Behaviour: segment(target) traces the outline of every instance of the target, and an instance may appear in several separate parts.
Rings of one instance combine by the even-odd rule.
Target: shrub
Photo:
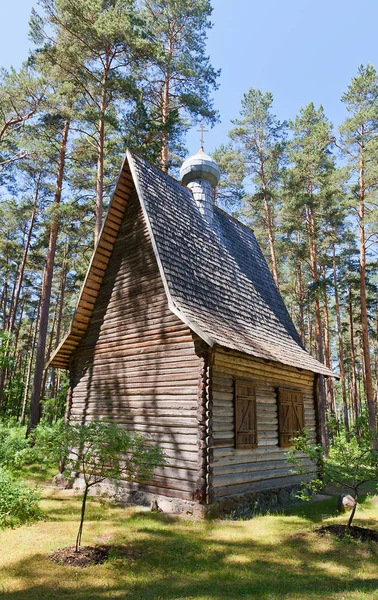
[[[38,505],[40,499],[40,495],[36,489],[29,487],[23,483],[15,480],[10,472],[4,468],[0,466],[0,527],[12,527],[19,525],[41,518],[42,513]]]
[[[29,451],[29,443],[25,436],[26,432],[26,428],[11,421],[0,421],[0,467],[5,467],[9,470],[14,470],[25,462],[27,459]]]
[[[108,479],[116,482],[124,478],[129,481],[136,480],[146,480],[150,478],[155,468],[164,464],[164,458],[162,450],[148,442],[142,435],[128,432],[118,424],[104,422],[95,420],[86,424],[77,424],[67,425],[60,423],[54,428],[37,428],[35,435],[35,446],[50,460],[58,461],[60,457],[65,457],[65,474],[71,476],[73,472],[80,472],[84,483],[80,524],[76,542],[76,553],[80,549],[87,497],[90,488]]]
[[[327,425],[331,435],[331,442],[328,455],[325,455],[322,446],[313,443],[310,433],[306,430],[292,440],[293,444],[287,455],[289,463],[294,467],[293,472],[300,475],[305,476],[299,496],[302,500],[308,500],[325,486],[330,483],[344,489],[348,489],[353,495],[355,502],[348,521],[348,527],[350,527],[356,511],[359,493],[362,485],[368,482],[376,482],[378,478],[378,452],[376,448],[376,436],[370,432],[367,419],[362,418],[346,433],[341,424],[337,423],[335,419],[330,419]],[[314,476],[314,471],[303,465],[302,459],[304,455],[309,457],[313,465],[317,466],[317,472]]]

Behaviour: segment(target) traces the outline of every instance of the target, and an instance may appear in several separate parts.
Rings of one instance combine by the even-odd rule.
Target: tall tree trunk
[[[39,331],[32,393],[31,397],[30,416],[28,426],[28,434],[39,423],[41,415],[41,409],[40,396],[44,365],[49,312],[53,274],[58,232],[59,230],[59,218],[55,211],[53,215],[50,230],[49,243],[46,263],[43,275],[41,295],[40,318],[39,317],[40,324]],[[54,203],[55,209],[59,206],[61,199],[68,136],[70,125],[70,119],[68,118],[65,123],[62,133],[60,148],[59,152],[58,167]]]
[[[98,240],[101,232],[102,226],[103,198],[104,165],[104,148],[105,128],[104,117],[101,115],[98,126],[98,143],[97,171],[96,186],[96,218],[95,222],[94,245],[96,246]]]
[[[319,362],[324,363],[323,338],[321,312],[318,287],[319,279],[317,257],[316,232],[315,214],[313,208],[307,207],[306,212],[308,237],[310,256],[310,266],[312,279],[314,287],[314,296],[313,300],[315,317],[315,341],[316,357]],[[324,376],[319,376],[318,389],[319,415],[319,422],[321,443],[325,449],[328,447],[328,438],[326,428],[326,398]],[[312,197],[312,185],[309,183],[308,190],[309,196]]]
[[[5,352],[5,358],[7,358],[9,353],[9,346],[11,342],[11,335],[14,329],[19,305],[19,301],[23,280],[26,263],[29,251],[34,224],[38,199],[41,173],[39,173],[35,190],[34,199],[28,232],[24,248],[23,256],[18,271],[19,275],[15,286],[12,295],[11,305],[7,328],[10,334],[7,341]],[[0,407],[3,401],[4,387],[7,376],[7,367],[3,367],[0,377]]]
[[[20,421],[23,426],[25,423],[26,415],[26,411],[28,402],[32,371],[33,365],[34,356],[38,330],[40,309],[40,301],[36,308],[35,313],[33,317],[34,323],[34,327],[32,335],[32,339],[31,348],[29,354],[29,360],[26,378],[24,392],[22,408],[21,417]]]
[[[367,404],[369,425],[370,432],[375,434],[377,423],[376,408],[373,387],[371,368],[369,339],[367,307],[366,280],[366,256],[365,233],[365,225],[364,221],[365,217],[365,162],[363,141],[364,139],[364,127],[362,124],[361,131],[360,160],[359,183],[359,231],[360,253],[360,293],[361,315],[362,344],[364,364],[364,379],[365,399]]]
[[[67,275],[68,266],[67,259],[67,245],[64,254],[63,264],[62,264],[60,281],[59,290],[59,307],[57,319],[55,342],[55,349],[58,347],[60,340],[62,324],[64,306],[65,294],[65,290]],[[51,380],[50,397],[53,398],[57,395],[55,390],[59,389],[59,378],[57,377],[56,370],[52,368]]]
[[[323,336],[324,344],[324,357],[326,366],[331,369],[330,337],[329,313],[328,306],[327,281],[326,267],[322,266],[323,301],[323,315],[324,325],[323,330],[324,338]],[[332,415],[336,415],[336,411],[333,380],[332,378],[327,378],[326,383],[326,392],[328,408]]]
[[[107,85],[110,67],[110,50],[106,55],[104,69],[102,77],[102,87],[100,104],[99,108],[100,116],[98,124],[97,157],[96,195],[96,213],[94,239],[94,245],[96,245],[100,235],[102,227],[103,206],[104,184],[104,158],[105,136],[105,116],[108,105],[107,95],[108,95]]]
[[[55,327],[56,323],[58,308],[58,304],[55,304],[54,314],[52,322],[50,335],[48,349],[46,355],[46,362],[48,361],[51,355],[52,350],[55,331]],[[48,369],[46,366],[44,369],[41,388],[41,399],[43,399],[45,395],[46,384],[47,382]]]
[[[343,341],[341,320],[339,296],[338,290],[337,271],[336,258],[335,243],[332,246],[333,274],[334,292],[336,317],[338,341],[338,350],[339,368],[342,393],[343,409],[344,425],[347,433],[349,430],[349,423],[348,408],[346,384],[344,361],[344,346]]]
[[[15,323],[18,309],[20,294],[23,282],[25,268],[29,251],[34,225],[38,201],[41,173],[39,173],[37,179],[33,203],[28,232],[24,248],[23,256],[19,270],[19,274],[16,289],[12,312],[10,320],[9,331],[12,332],[14,328]]]
[[[312,321],[311,308],[310,293],[308,290],[307,303],[307,326],[308,348],[308,352],[312,354],[313,346],[313,330]]]
[[[266,226],[267,228],[269,244],[273,279],[278,289],[279,287],[278,272],[276,255],[275,248],[275,242],[273,228],[273,222],[270,203],[271,198],[270,198],[266,189],[264,167],[261,163],[262,180],[263,186],[263,200]]]
[[[348,285],[348,306],[349,328],[350,347],[351,369],[351,386],[352,405],[355,415],[356,420],[361,414],[360,398],[357,385],[356,357],[354,335],[353,312],[353,307],[352,292],[351,283],[349,280]]]
[[[56,334],[55,345],[56,349],[60,342],[63,315],[65,296],[65,291],[67,275],[68,266],[66,249],[61,270],[61,274],[59,296],[59,308],[57,322]]]
[[[169,137],[167,126],[170,108],[170,90],[171,68],[171,62],[173,50],[171,41],[169,38],[167,52],[167,64],[165,73],[162,97],[162,131],[161,138],[162,142],[161,155],[161,167],[164,172],[168,172],[169,153],[168,149]]]
[[[8,273],[9,269],[8,265],[9,265],[8,255],[6,255],[6,266],[7,264],[6,273],[6,277],[3,288],[2,301],[3,301],[2,314],[2,329],[7,329],[8,318],[7,314],[8,294]]]
[[[301,259],[298,257],[296,261],[296,280],[297,300],[299,312],[299,323],[300,335],[303,346],[305,346],[306,342],[305,331],[304,306],[304,294],[303,283],[302,268]],[[299,248],[300,240],[300,234],[298,231],[297,236],[297,243]]]

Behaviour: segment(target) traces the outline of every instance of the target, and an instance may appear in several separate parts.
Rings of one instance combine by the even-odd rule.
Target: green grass
[[[101,565],[81,569],[56,565],[48,557],[56,548],[74,544],[78,523],[80,501],[68,492],[46,489],[41,505],[48,516],[45,521],[11,530],[0,531],[0,600],[97,600],[112,599],[145,600],[232,600],[240,599],[286,600],[378,600],[378,547],[353,541],[341,541],[317,536],[313,531],[323,519],[328,523],[345,522],[346,518],[335,515],[335,499],[291,509],[288,513],[259,517],[245,521],[216,521],[192,522],[136,509],[125,509],[93,499],[89,501],[83,544],[112,543],[115,549],[109,561]],[[378,504],[369,499],[362,505],[355,524],[377,528]],[[121,555],[116,549],[117,545],[127,547],[129,555]]]

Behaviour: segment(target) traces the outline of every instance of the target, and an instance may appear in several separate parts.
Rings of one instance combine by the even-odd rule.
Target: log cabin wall
[[[302,478],[290,473],[290,468],[285,462],[285,453],[288,449],[279,447],[277,388],[295,389],[303,393],[304,407],[304,424],[316,439],[316,419],[314,401],[314,373],[276,363],[263,361],[244,354],[218,349],[214,353],[212,372],[212,454],[211,476],[213,500],[217,501],[229,496],[247,494],[298,484]],[[235,448],[234,409],[234,387],[236,378],[244,378],[254,382],[256,392],[257,448],[241,449]]]
[[[146,434],[163,448],[168,462],[143,489],[148,492],[189,500],[202,495],[197,488],[198,480],[203,481],[203,470],[207,468],[198,452],[199,431],[198,404],[202,399],[203,357],[196,354],[196,345],[190,330],[170,310],[149,234],[135,189],[131,196],[99,293],[87,332],[71,359],[72,393],[70,420],[88,421],[97,417],[123,424],[126,429]]]

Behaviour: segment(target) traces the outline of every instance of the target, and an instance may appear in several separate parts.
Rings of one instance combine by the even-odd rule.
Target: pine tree
[[[299,229],[303,227],[306,233],[306,240],[312,285],[311,290],[315,321],[315,343],[316,357],[320,362],[324,362],[324,343],[320,293],[321,286],[319,270],[319,228],[320,224],[319,213],[324,202],[324,188],[327,184],[327,179],[334,166],[328,147],[331,139],[331,126],[325,115],[322,107],[316,108],[312,102],[301,110],[295,121],[290,122],[292,137],[289,148],[289,160],[291,164],[287,179],[288,191],[285,210],[292,215],[291,219],[298,222]],[[326,409],[324,380],[322,376],[319,382],[319,397],[322,443],[326,445],[325,415]]]
[[[364,382],[365,398],[368,410],[370,431],[375,431],[377,426],[377,412],[374,394],[371,366],[369,324],[367,300],[367,246],[369,242],[377,241],[376,229],[369,230],[369,215],[378,187],[378,77],[374,66],[359,66],[357,75],[353,79],[342,99],[348,111],[349,115],[340,129],[341,138],[339,144],[350,166],[350,189],[353,206],[357,207],[358,215],[359,250],[360,254],[359,265],[359,277],[362,341],[364,365]]]
[[[49,53],[52,61],[57,64],[69,80],[82,95],[81,113],[84,126],[80,128],[82,133],[94,147],[96,162],[96,207],[95,244],[101,231],[104,193],[104,167],[106,142],[109,129],[117,129],[119,116],[116,101],[124,105],[136,95],[134,65],[138,58],[144,57],[150,44],[145,39],[145,30],[142,26],[140,11],[136,9],[134,0],[75,0],[39,0],[44,12],[43,17],[34,12],[32,22],[32,32],[36,43],[46,43],[44,51]]]
[[[43,102],[45,91],[45,81],[30,65],[26,64],[18,71],[12,68],[9,72],[4,69],[0,68],[0,176],[7,166],[23,158],[27,155],[22,143],[22,139],[25,123],[33,117]]]
[[[279,281],[275,239],[275,210],[278,200],[278,190],[282,176],[282,170],[285,158],[286,123],[282,123],[272,114],[273,95],[269,92],[263,93],[259,90],[251,88],[243,97],[240,118],[233,121],[234,127],[229,134],[241,156],[244,163],[244,175],[255,188],[251,198],[250,202],[258,205],[258,211],[263,214],[263,223],[268,236],[270,261],[273,277],[278,287]]]
[[[233,148],[232,144],[228,143],[227,145],[223,144],[212,153],[212,157],[220,168],[221,176],[216,191],[215,201],[218,206],[227,211],[240,216],[243,200],[246,195],[243,183],[244,179],[244,164],[243,159],[239,152]]]
[[[169,149],[173,154],[180,144],[182,133],[186,131],[189,125],[187,118],[197,123],[199,119],[212,124],[217,121],[217,114],[213,107],[209,92],[217,88],[216,81],[219,74],[211,65],[209,57],[205,55],[206,32],[211,26],[209,18],[213,10],[209,0],[143,0],[149,29],[156,43],[154,54],[149,64],[148,74],[143,86],[143,100],[154,126],[154,130],[160,139],[160,166],[165,171],[169,171]]]

